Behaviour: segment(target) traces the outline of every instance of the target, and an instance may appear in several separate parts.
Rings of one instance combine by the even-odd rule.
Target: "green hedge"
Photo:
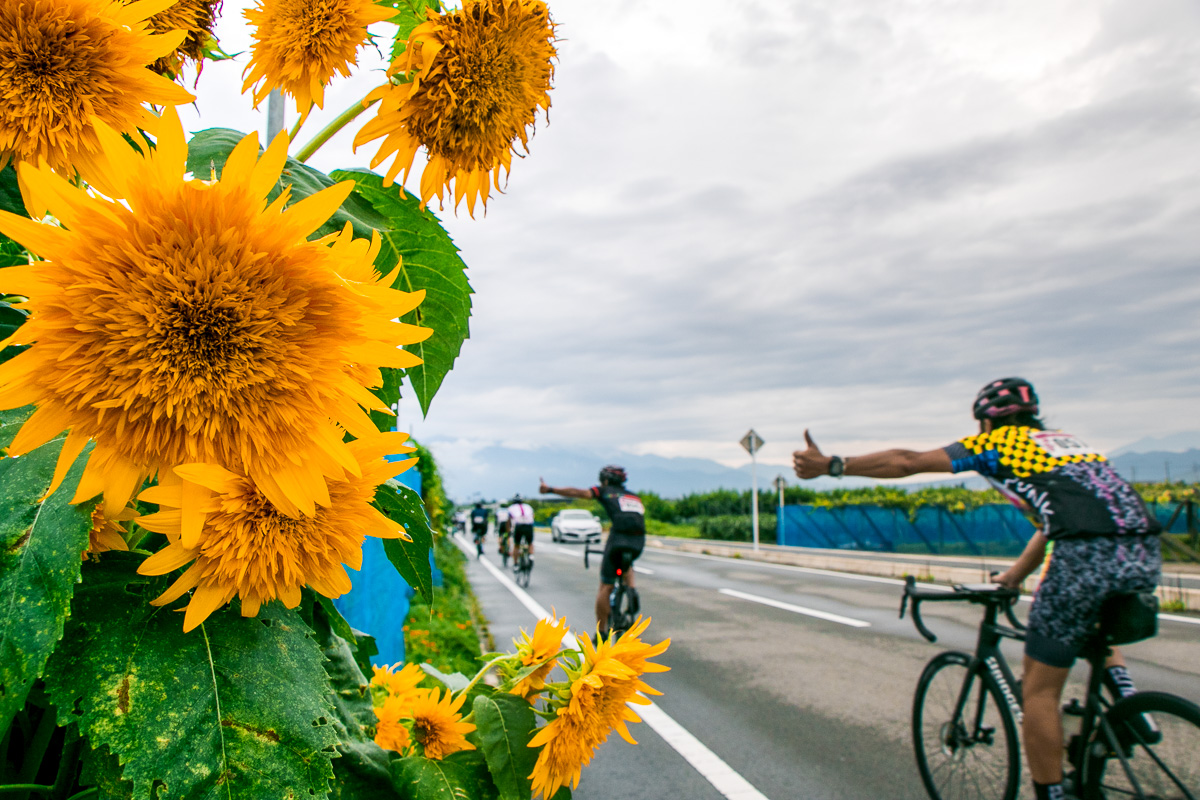
[[[444,537],[438,536],[434,544],[435,561],[443,576],[443,587],[435,587],[432,606],[419,594],[414,596],[404,625],[406,661],[410,663],[429,663],[446,674],[457,672],[472,674],[478,670],[481,651],[476,622],[483,623],[473,612],[477,605],[465,574],[463,553]]]
[[[725,515],[706,517],[699,520],[698,526],[700,538],[730,541],[752,541],[752,515]],[[776,536],[776,516],[772,514],[759,514],[759,540],[774,541]]]

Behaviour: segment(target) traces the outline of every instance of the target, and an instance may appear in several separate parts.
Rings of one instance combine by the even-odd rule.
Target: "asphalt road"
[[[645,639],[671,638],[671,646],[659,660],[672,668],[647,680],[665,694],[654,702],[761,795],[739,794],[735,800],[810,798],[817,800],[922,800],[926,797],[914,763],[908,725],[914,687],[926,662],[943,649],[973,649],[979,619],[978,612],[960,604],[935,604],[922,611],[940,641],[930,645],[917,634],[909,621],[896,618],[901,585],[890,579],[838,574],[651,549],[636,564],[643,612],[654,618]],[[697,800],[736,798],[727,787],[723,794],[648,725],[631,725],[637,748],[612,735],[583,774],[576,800],[609,800],[686,797]],[[593,627],[592,606],[598,582],[597,567],[585,572],[581,545],[559,545],[540,534],[529,595],[545,609],[554,608],[576,628]],[[1200,625],[1163,621],[1159,638],[1126,648],[1133,675],[1141,688],[1171,691],[1200,702]],[[472,559],[467,569],[498,649],[505,649],[521,627],[531,630],[536,618],[487,568]],[[826,618],[762,604],[724,590],[806,609]],[[1020,675],[1019,643],[1005,653]],[[494,537],[489,537],[486,559],[498,566]],[[1077,668],[1072,678],[1082,680],[1085,669]]]

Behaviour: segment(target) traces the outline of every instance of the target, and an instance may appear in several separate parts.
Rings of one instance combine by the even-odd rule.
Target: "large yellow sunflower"
[[[395,10],[375,3],[371,0],[259,0],[258,4],[244,13],[254,29],[251,56],[242,92],[254,87],[253,99],[256,107],[273,89],[278,88],[292,96],[302,117],[307,115],[314,104],[319,108],[323,108],[325,87],[337,73],[349,78],[358,50],[368,39],[367,26],[395,15]]]
[[[345,431],[362,438],[377,431],[362,407],[384,409],[366,387],[381,384],[380,367],[410,367],[421,360],[396,346],[426,339],[430,330],[392,322],[418,305],[425,294],[395,291],[372,269],[379,242],[352,238],[349,230],[315,243],[306,239],[345,199],[353,183],[338,184],[284,209],[285,196],[266,204],[286,159],[287,136],[280,136],[260,159],[255,135],[247,136],[230,154],[220,181],[184,180],[187,147],[174,109],[165,113],[158,145],[147,157],[136,153],[113,130],[100,127],[108,159],[100,163],[124,204],[91,196],[44,169],[21,165],[27,204],[46,205],[65,228],[0,212],[0,231],[30,248],[45,260],[4,270],[4,291],[27,296],[31,318],[3,344],[25,343],[34,345],[0,367],[0,407],[39,406],[9,446],[12,455],[27,452],[68,428],[56,482],[91,438],[97,441],[74,498],[82,501],[103,492],[105,501],[122,508],[148,475],[190,462],[211,463],[249,477],[271,503],[288,515],[315,514],[315,503],[328,503],[327,478],[339,480],[360,470],[343,440]],[[183,543],[194,547],[204,518],[190,502],[183,511]],[[191,483],[185,496],[202,501],[209,490]]]
[[[412,719],[412,737],[421,745],[423,755],[427,758],[439,760],[450,754],[463,750],[475,750],[475,746],[465,739],[465,735],[475,730],[476,725],[461,721],[460,710],[466,698],[466,694],[461,694],[454,700],[449,690],[442,694],[436,689],[417,691],[410,702],[405,716]]]
[[[138,138],[138,128],[154,131],[158,120],[143,104],[175,104],[191,102],[195,97],[179,86],[145,68],[178,47],[186,32],[151,35],[145,18],[171,5],[175,0],[146,0],[127,6],[116,0],[5,0],[0,3],[0,168],[11,161],[36,163],[43,158],[54,169],[71,178],[78,169],[90,181],[97,180],[91,164],[102,151],[96,131],[97,122],[104,122],[119,132]]]
[[[410,82],[380,86],[366,100],[380,100],[378,111],[356,134],[355,147],[383,137],[371,168],[395,155],[385,177],[388,186],[402,169],[406,180],[418,148],[425,147],[428,157],[419,185],[422,205],[436,194],[440,202],[453,181],[455,208],[465,195],[472,215],[477,197],[485,205],[492,187],[499,187],[502,169],[508,173],[517,140],[528,150],[528,137],[540,107],[548,112],[555,51],[554,25],[542,0],[464,0],[463,7],[440,15],[429,11],[430,20],[412,30],[405,53],[388,72],[412,78]]]
[[[545,681],[557,664],[555,657],[561,648],[562,640],[569,628],[564,618],[550,618],[537,621],[532,637],[522,629],[521,638],[513,640],[522,667],[528,668],[536,665],[537,669],[516,683],[509,692],[533,701],[545,687]]]
[[[143,491],[139,499],[161,505],[160,512],[139,518],[141,527],[166,535],[170,544],[140,564],[140,574],[163,575],[190,563],[190,567],[153,604],[164,605],[194,588],[185,616],[184,632],[194,629],[219,607],[239,596],[242,616],[256,616],[262,603],[279,598],[288,609],[298,605],[305,584],[329,598],[341,596],[352,587],[343,564],[356,570],[361,567],[363,537],[409,538],[401,526],[370,506],[378,485],[415,464],[415,459],[389,463],[383,456],[415,449],[401,445],[408,434],[392,432],[353,441],[347,446],[357,462],[360,475],[328,482],[329,502],[319,507],[315,516],[291,517],[280,512],[247,478],[214,465],[191,465],[175,470],[184,482],[169,482]],[[188,488],[194,484],[214,494],[198,504],[205,521],[195,544],[183,540],[181,508],[188,502]]]
[[[543,746],[531,775],[534,793],[550,799],[564,784],[577,788],[582,768],[589,763],[595,751],[614,729],[628,742],[636,744],[628,730],[626,722],[639,722],[640,718],[629,707],[628,703],[649,704],[643,694],[662,694],[640,680],[643,673],[665,671],[670,668],[647,660],[666,651],[670,639],[653,646],[639,639],[650,622],[648,618],[641,621],[619,638],[610,637],[595,648],[586,638],[581,640],[584,658],[578,673],[572,674],[571,695],[568,704],[557,709],[557,716],[530,741],[529,747]]]
[[[201,63],[210,41],[223,0],[176,0],[171,6],[153,15],[149,20],[150,28],[161,33],[179,30],[185,31],[186,36],[175,50],[157,59],[150,67],[157,73],[169,76],[177,76],[186,63]],[[138,0],[123,0],[128,4]]]

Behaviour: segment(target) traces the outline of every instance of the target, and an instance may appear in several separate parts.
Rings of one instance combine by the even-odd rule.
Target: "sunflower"
[[[224,0],[176,0],[171,6],[153,15],[149,20],[150,27],[156,32],[163,33],[178,30],[186,31],[185,38],[174,51],[159,58],[151,65],[151,69],[160,75],[177,76],[185,64],[194,63],[202,64],[204,56],[212,38],[217,16]],[[128,4],[136,0],[123,0]]]
[[[639,640],[651,620],[645,618],[618,639],[611,636],[596,648],[586,639],[581,640],[584,659],[578,671],[567,670],[572,679],[569,702],[557,709],[557,716],[530,741],[529,747],[543,746],[531,774],[534,793],[550,799],[563,784],[577,788],[582,768],[589,763],[595,752],[614,729],[628,742],[635,744],[625,723],[641,721],[628,703],[650,704],[644,694],[661,694],[640,680],[643,673],[665,671],[670,668],[647,660],[664,652],[669,645],[669,639],[652,646]]]
[[[343,565],[361,568],[363,537],[408,538],[401,525],[387,518],[371,505],[377,485],[414,465],[415,459],[399,462],[386,462],[384,455],[414,450],[400,445],[408,434],[391,432],[353,441],[347,445],[357,462],[359,475],[328,483],[329,503],[318,508],[314,516],[291,517],[280,512],[247,478],[213,465],[188,465],[175,471],[184,480],[146,489],[138,499],[163,506],[160,512],[139,518],[141,527],[166,535],[170,544],[141,563],[139,573],[153,575],[165,574],[190,563],[190,567],[153,604],[162,605],[173,601],[194,588],[185,616],[184,632],[191,630],[236,595],[240,597],[242,616],[256,616],[262,603],[278,598],[290,609],[298,604],[305,584],[327,597],[339,597],[352,587]],[[206,520],[194,545],[183,540],[181,507],[188,501],[188,488],[194,485],[213,493],[198,504]]]
[[[134,519],[137,515],[136,509],[127,506],[116,514],[110,516],[104,503],[98,503],[91,514],[92,527],[89,533],[89,545],[83,556],[93,555],[112,550],[127,551],[129,548],[125,538],[127,531],[120,524]]]
[[[387,698],[381,706],[375,707],[374,711],[378,721],[376,727],[375,743],[383,748],[406,754],[412,743],[412,736],[402,720],[408,712],[408,705],[412,698],[392,696]]]
[[[128,6],[114,0],[6,0],[0,4],[0,169],[11,161],[37,163],[44,158],[51,168],[72,178],[77,170],[92,182],[96,176],[92,165],[102,149],[95,129],[98,121],[138,140],[138,128],[155,131],[158,118],[142,104],[177,104],[190,102],[195,98],[181,87],[145,68],[178,47],[185,34],[181,31],[152,36],[144,20],[174,0],[147,0]]]
[[[373,667],[372,687],[378,687],[384,690],[389,697],[405,699],[411,696],[425,676],[425,672],[417,664],[408,664],[399,670],[394,670],[394,666]]]
[[[537,666],[536,670],[527,675],[515,684],[510,693],[532,700],[545,688],[545,680],[557,664],[556,657],[561,647],[562,640],[569,629],[565,619],[554,617],[537,621],[532,637],[522,629],[521,638],[513,640],[521,666],[526,668]]]
[[[438,15],[430,11],[429,20],[413,29],[404,54],[389,68],[389,74],[411,77],[411,82],[384,85],[367,96],[366,101],[380,100],[377,114],[361,128],[354,141],[355,147],[384,138],[371,162],[372,169],[394,155],[384,183],[389,186],[402,169],[406,181],[418,148],[424,146],[429,156],[419,185],[422,205],[436,194],[440,202],[453,181],[455,208],[465,195],[472,215],[477,197],[485,205],[492,187],[499,187],[502,169],[508,173],[517,140],[527,152],[528,138],[539,108],[549,111],[556,29],[542,0],[464,0],[463,8]]]
[[[253,98],[256,107],[276,87],[295,98],[298,112],[305,118],[314,104],[319,108],[323,108],[325,87],[337,73],[349,78],[358,48],[368,40],[367,25],[394,17],[395,9],[375,4],[372,0],[259,0],[259,4],[244,13],[254,29],[251,56],[242,92],[254,87]]]
[[[26,452],[70,428],[55,478],[58,482],[89,439],[97,441],[74,498],[79,502],[103,492],[105,501],[122,508],[148,475],[192,462],[214,464],[248,477],[268,500],[287,515],[315,514],[315,503],[328,503],[327,478],[340,480],[360,469],[343,441],[345,431],[361,438],[377,431],[362,407],[387,411],[365,387],[381,385],[380,367],[410,367],[421,360],[396,345],[424,340],[432,331],[392,321],[418,305],[425,294],[395,291],[372,267],[380,242],[353,238],[349,230],[313,243],[306,239],[344,200],[354,184],[345,182],[284,208],[287,193],[266,204],[286,160],[287,136],[280,136],[260,159],[254,133],[232,150],[219,181],[185,180],[187,147],[174,109],[165,113],[157,148],[143,157],[110,129],[99,127],[106,148],[105,173],[123,204],[92,196],[42,168],[21,164],[27,204],[46,205],[65,228],[0,212],[0,231],[39,254],[45,260],[5,270],[5,290],[27,297],[31,318],[3,344],[34,343],[30,348],[0,366],[0,408],[38,405],[9,448],[12,455]],[[194,547],[204,518],[190,501],[184,508],[183,544]],[[185,497],[202,501],[209,490],[189,483]]]
[[[427,758],[439,760],[455,752],[477,748],[465,739],[465,735],[475,730],[476,725],[461,721],[460,710],[466,698],[466,694],[461,694],[454,700],[449,690],[439,696],[439,689],[417,690],[411,701],[405,715],[412,720],[412,736],[422,747],[423,755]]]

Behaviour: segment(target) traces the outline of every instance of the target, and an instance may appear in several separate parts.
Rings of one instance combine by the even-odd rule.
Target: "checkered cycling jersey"
[[[1038,522],[1049,539],[1094,535],[1155,534],[1161,531],[1159,523],[1148,511],[1137,492],[1116,473],[1105,457],[1072,435],[1061,431],[1045,431],[1025,426],[1004,426],[989,432],[964,438],[944,448],[951,460],[953,473],[973,470],[986,477],[997,489]]]

